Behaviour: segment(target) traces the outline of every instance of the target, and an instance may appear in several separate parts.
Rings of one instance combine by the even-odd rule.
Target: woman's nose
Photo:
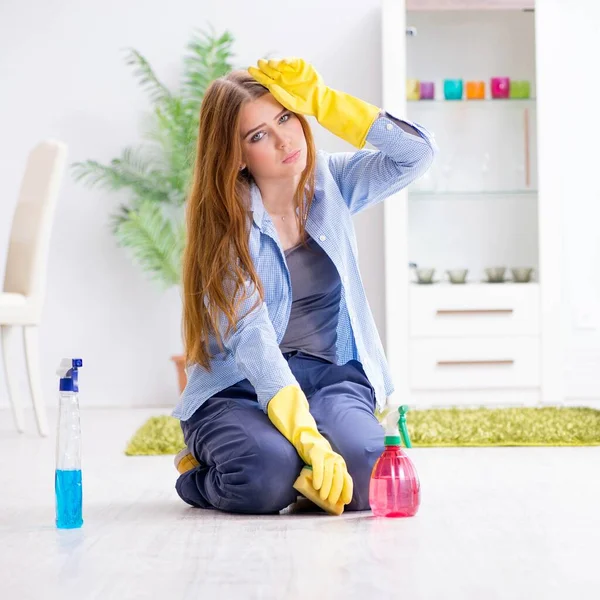
[[[290,136],[278,134],[276,138],[276,141],[277,147],[282,148],[282,149],[287,147],[291,145],[291,141],[289,137]]]

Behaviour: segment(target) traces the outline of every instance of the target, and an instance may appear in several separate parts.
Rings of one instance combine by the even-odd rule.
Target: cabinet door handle
[[[493,365],[491,366],[507,365],[511,365],[515,363],[514,359],[492,359],[488,360],[437,360],[437,366],[470,366],[474,365],[479,366],[479,365],[486,366]]]
[[[511,314],[515,311],[512,309],[437,309],[436,314],[441,316],[448,315],[474,315],[497,314]]]

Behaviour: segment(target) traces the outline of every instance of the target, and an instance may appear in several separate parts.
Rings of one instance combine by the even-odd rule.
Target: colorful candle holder
[[[492,98],[497,99],[505,99],[509,97],[510,79],[507,77],[492,77],[491,80],[491,92]]]
[[[482,81],[468,81],[466,84],[466,98],[470,100],[480,100],[485,99],[485,83]]]
[[[435,87],[434,82],[422,81],[420,84],[420,100],[433,100],[435,96]]]
[[[461,100],[463,95],[463,83],[462,79],[444,79],[444,96],[446,100]]]
[[[519,99],[524,99],[530,97],[530,82],[526,80],[520,81],[514,80],[516,81],[510,81],[510,98]]]
[[[406,90],[407,100],[420,100],[420,84],[418,79],[407,79],[406,84]]]

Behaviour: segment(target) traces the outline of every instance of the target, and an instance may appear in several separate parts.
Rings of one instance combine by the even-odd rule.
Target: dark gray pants
[[[292,486],[303,465],[295,449],[275,427],[258,405],[254,389],[248,381],[244,380],[218,393],[202,405],[189,420],[181,422],[185,442],[201,465],[181,475],[177,480],[176,489],[181,498],[192,506],[203,508],[216,508],[227,512],[261,514],[278,512],[294,502],[298,494]],[[309,401],[310,409],[320,432],[344,458],[354,483],[354,497],[345,510],[369,510],[368,496],[370,475],[375,462],[383,451],[383,430],[374,415],[375,403],[374,392],[360,364],[356,360],[341,366],[301,353],[287,353],[286,357],[291,369]]]

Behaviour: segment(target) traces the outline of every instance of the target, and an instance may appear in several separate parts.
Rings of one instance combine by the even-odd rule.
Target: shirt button
[[[322,236],[319,236],[320,241],[324,242],[327,239],[325,235],[320,235]]]
[[[342,279],[345,285],[346,284],[348,283],[348,276],[346,275],[345,274],[342,278]]]
[[[393,125],[390,123],[389,122],[386,126],[386,129],[390,131],[393,129]]]

